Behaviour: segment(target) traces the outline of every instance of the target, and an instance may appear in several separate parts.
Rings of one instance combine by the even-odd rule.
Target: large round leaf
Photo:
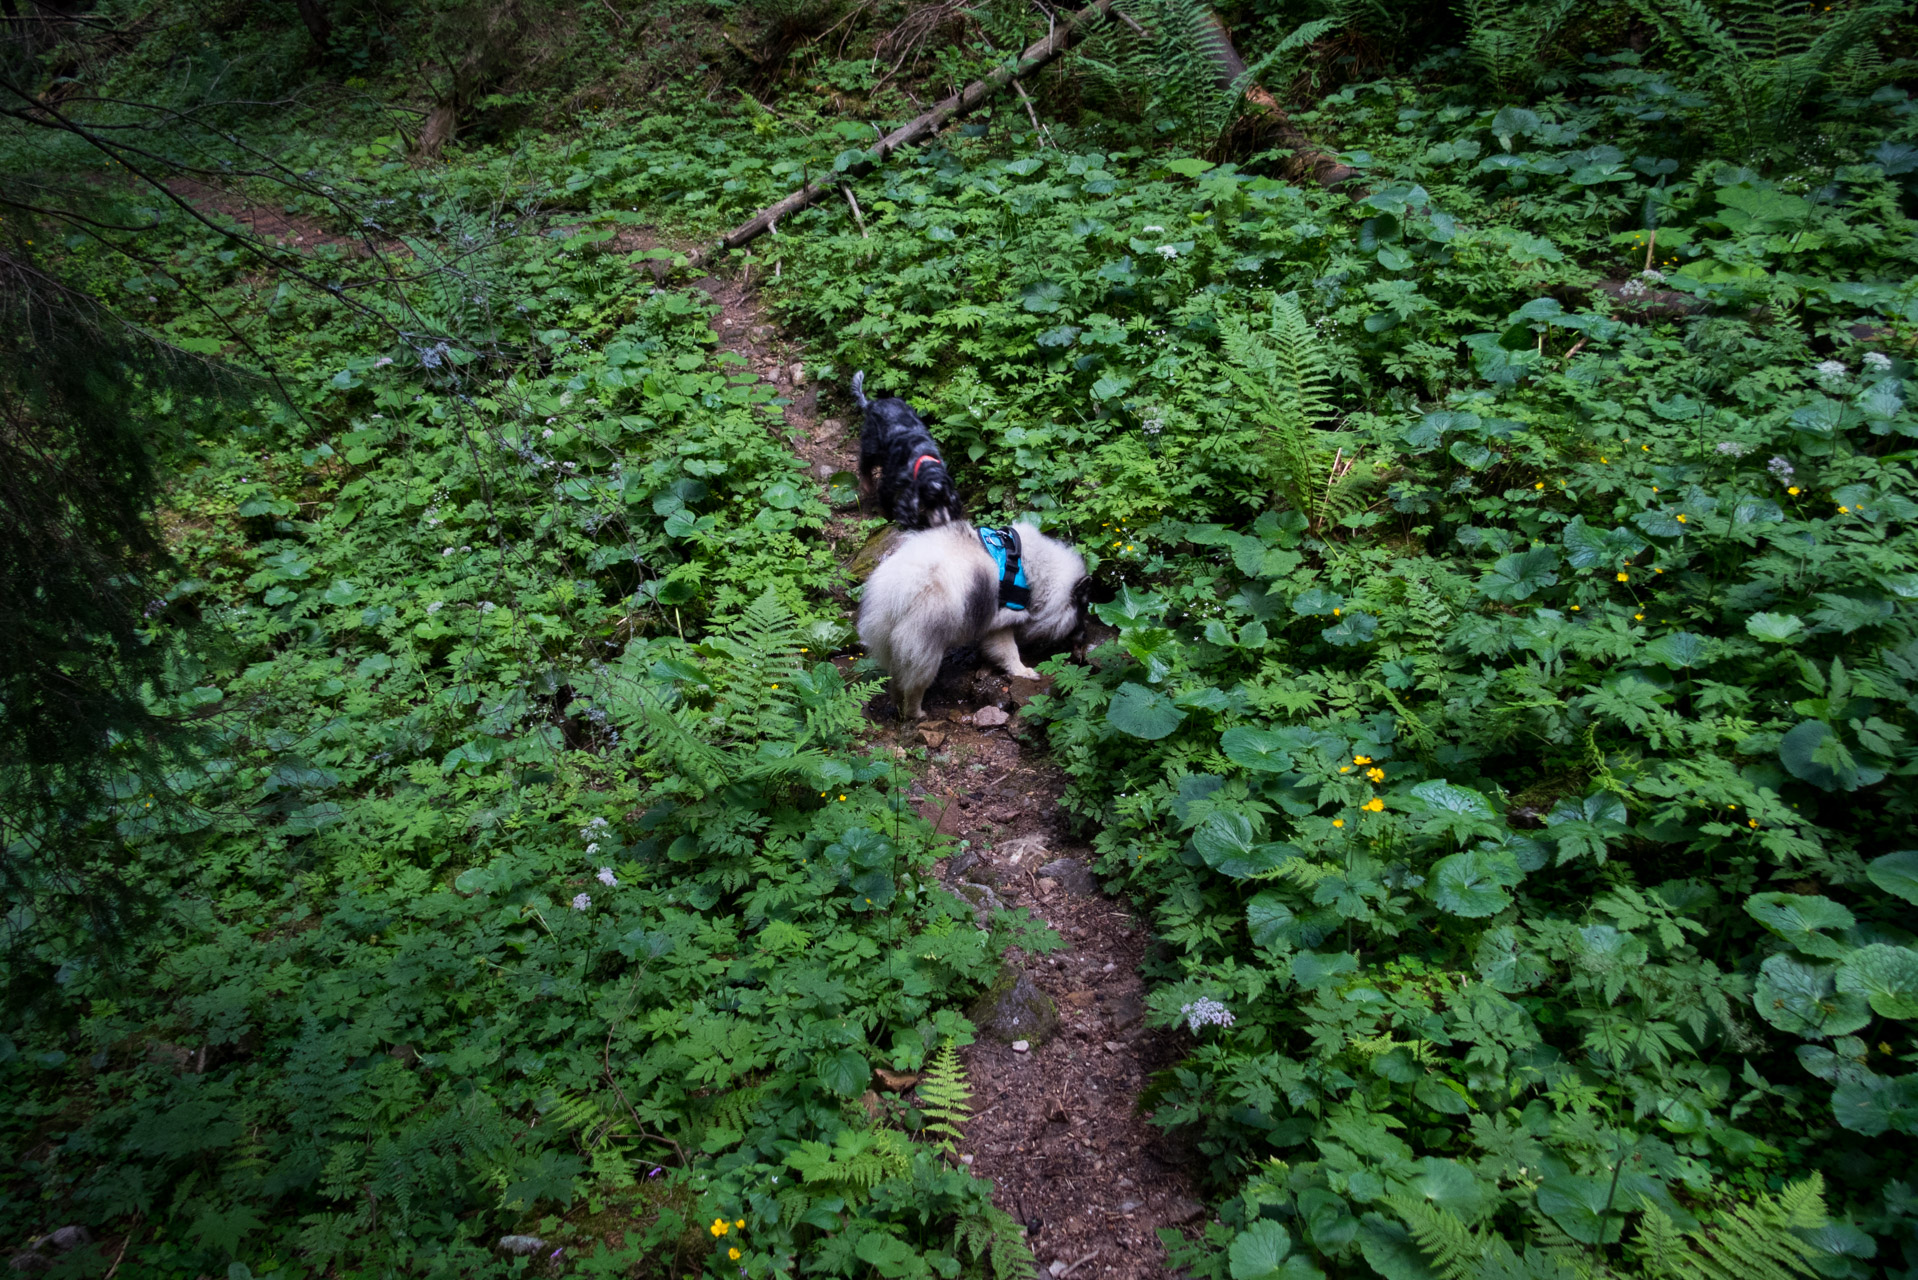
[[[1512,897],[1499,883],[1489,859],[1474,850],[1447,856],[1435,866],[1432,873],[1433,899],[1441,909],[1451,914],[1469,918],[1481,918],[1497,914],[1511,904]]]
[[[1232,1280],[1313,1280],[1323,1274],[1304,1256],[1290,1256],[1292,1240],[1284,1225],[1269,1219],[1261,1219],[1252,1223],[1234,1239],[1227,1252]]]
[[[1910,902],[1918,903],[1918,850],[1896,851],[1874,859],[1866,866],[1867,875],[1878,888]]]
[[[1544,1178],[1537,1192],[1538,1208],[1573,1239],[1587,1245],[1617,1242],[1626,1216],[1610,1203],[1612,1179],[1560,1174]]]
[[[1366,1213],[1360,1223],[1359,1242],[1365,1260],[1377,1274],[1388,1280],[1438,1280],[1440,1274],[1432,1268],[1426,1256],[1404,1226],[1377,1213]]]
[[[1287,740],[1269,730],[1247,727],[1236,727],[1225,732],[1221,739],[1221,748],[1228,759],[1244,768],[1262,772],[1287,772],[1293,767],[1293,757],[1286,749]]]
[[[1193,836],[1193,846],[1208,865],[1223,874],[1239,880],[1269,873],[1297,854],[1286,845],[1257,842],[1249,819],[1237,813],[1216,813],[1211,815]]]
[[[1106,721],[1121,732],[1146,740],[1162,739],[1175,731],[1187,715],[1163,696],[1138,684],[1126,682],[1116,691],[1108,707]]]
[[[1867,1073],[1860,1078],[1840,1082],[1833,1094],[1833,1108],[1836,1119],[1846,1128],[1868,1136],[1877,1136],[1891,1130],[1907,1133],[1918,1133],[1918,1074],[1892,1078]]]
[[[1865,997],[1852,993],[1838,993],[1835,981],[1835,966],[1810,964],[1787,954],[1770,956],[1762,965],[1753,1000],[1758,1011],[1773,1027],[1811,1040],[1852,1033],[1870,1022],[1870,1011]]]
[[[1848,948],[1842,943],[1817,931],[1821,930],[1842,931],[1852,927],[1856,919],[1842,905],[1822,896],[1773,892],[1754,895],[1745,902],[1745,910],[1762,924],[1776,933],[1796,948],[1809,954],[1831,959],[1844,955]]]
[[[1885,772],[1858,758],[1827,723],[1807,719],[1785,735],[1779,750],[1780,760],[1793,775],[1827,791],[1852,791],[1875,784],[1884,778]]]
[[[1918,952],[1907,947],[1876,943],[1851,951],[1841,962],[1836,978],[1838,992],[1865,996],[1874,1012],[1884,1017],[1905,1020],[1918,1018]]]

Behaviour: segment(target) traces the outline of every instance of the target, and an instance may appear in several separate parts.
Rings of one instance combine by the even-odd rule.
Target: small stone
[[[1108,962],[1102,967],[1102,972],[1110,973],[1115,971],[1117,967],[1116,962]]]
[[[967,1166],[973,1165],[974,1160],[973,1154],[964,1154],[959,1157],[960,1163]]]
[[[1020,815],[1021,811],[1016,805],[997,805],[987,811],[987,816],[992,822],[1004,824],[1013,822]]]
[[[873,1074],[876,1082],[885,1090],[891,1092],[901,1092],[916,1085],[921,1078],[919,1073],[905,1072],[895,1072],[884,1068],[876,1067]]]
[[[1108,1040],[1104,1042],[1104,1048],[1111,1053],[1119,1053],[1123,1051],[1124,1047],[1122,1043],[1112,1040]]]
[[[1055,1259],[1048,1267],[1049,1274],[1056,1279],[1062,1276],[1069,1268],[1069,1264],[1062,1259]]]
[[[1013,1041],[1010,1046],[1014,1052],[1023,1054],[1029,1052],[1030,1046],[1029,1041],[1021,1039]]]
[[[979,1032],[1003,1043],[1011,1043],[1015,1038],[1042,1044],[1058,1032],[1061,1023],[1056,1005],[1021,967],[1008,964],[988,989],[970,1005],[966,1013]],[[962,886],[960,892],[969,896],[969,886]]]
[[[1198,1201],[1183,1197],[1177,1197],[1170,1202],[1166,1209],[1167,1221],[1175,1225],[1183,1225],[1197,1220],[1207,1215],[1206,1207]]]
[[[996,852],[1010,865],[1018,865],[1023,861],[1042,859],[1048,851],[1045,837],[1040,835],[1027,835],[1004,841],[996,845]]]
[[[1136,991],[1125,991],[1114,997],[1109,1003],[1108,1012],[1114,1026],[1118,1030],[1123,1031],[1142,1023],[1146,1012],[1143,997]]]
[[[814,469],[816,476],[822,480],[829,480],[838,469],[833,462],[819,462]]]
[[[791,381],[796,386],[805,385],[805,371],[803,363],[794,363],[790,368]]]
[[[1037,880],[1037,887],[1041,893],[1050,893],[1058,887],[1058,882],[1049,878],[1042,878]]]
[[[997,727],[1006,724],[1010,717],[1006,711],[995,706],[986,706],[978,709],[972,716],[973,723],[980,727]]]
[[[929,730],[922,730],[920,736],[925,746],[932,751],[937,751],[943,748],[948,736],[945,732]]]
[[[532,1255],[545,1249],[546,1241],[539,1237],[528,1235],[509,1235],[499,1238],[498,1248],[507,1253],[519,1255]]]
[[[1121,1202],[1118,1207],[1118,1211],[1123,1214],[1131,1214],[1143,1206],[1143,1202],[1135,1200],[1126,1200]]]
[[[1092,873],[1082,862],[1070,857],[1060,857],[1038,868],[1039,875],[1055,880],[1070,894],[1077,896],[1095,896],[1098,892],[1098,885]]]

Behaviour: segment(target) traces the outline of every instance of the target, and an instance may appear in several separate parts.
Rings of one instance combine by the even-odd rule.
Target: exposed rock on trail
[[[927,720],[900,727],[884,693],[870,706],[879,740],[928,751],[928,766],[910,788],[916,808],[938,831],[963,842],[940,866],[942,878],[985,921],[994,910],[1024,906],[1059,932],[1067,948],[1046,957],[1010,953],[1003,976],[969,1009],[981,1038],[962,1052],[976,1105],[960,1150],[975,1173],[995,1179],[997,1204],[1024,1224],[1042,1274],[1121,1280],[1169,1275],[1157,1228],[1195,1228],[1207,1213],[1193,1192],[1193,1154],[1137,1113],[1137,1100],[1147,1078],[1183,1056],[1176,1033],[1146,1029],[1141,962],[1151,937],[1124,905],[1104,895],[1091,871],[1092,853],[1071,838],[1060,802],[1066,778],[1037,743],[1026,741],[1016,708],[1044,686],[1008,679],[967,651],[951,655],[926,699]],[[836,417],[805,373],[803,348],[766,321],[754,295],[741,281],[709,278],[699,285],[723,307],[715,323],[721,343],[790,400],[784,411],[785,432],[823,491],[857,464],[856,424],[848,411]],[[857,510],[837,513],[826,531],[838,560],[868,570],[883,553],[882,539],[861,537]]]

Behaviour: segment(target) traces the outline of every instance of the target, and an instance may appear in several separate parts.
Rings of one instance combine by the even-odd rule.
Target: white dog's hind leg
[[[1001,628],[987,633],[979,642],[979,648],[986,657],[1012,676],[1027,679],[1038,679],[1040,673],[1024,664],[1019,653],[1014,633],[1011,628]]]

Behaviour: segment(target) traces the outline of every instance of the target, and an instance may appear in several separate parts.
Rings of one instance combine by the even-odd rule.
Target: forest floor
[[[980,1039],[962,1052],[975,1105],[960,1156],[976,1173],[995,1179],[997,1204],[1025,1225],[1042,1273],[1058,1280],[1069,1274],[1119,1280],[1169,1275],[1157,1228],[1196,1228],[1207,1214],[1193,1187],[1196,1154],[1148,1123],[1137,1103],[1144,1083],[1183,1056],[1177,1033],[1147,1028],[1141,965],[1152,938],[1126,905],[1102,893],[1090,870],[1092,852],[1072,837],[1061,801],[1065,773],[1020,725],[1017,708],[1043,686],[972,665],[952,658],[924,702],[928,718],[919,726],[899,726],[886,694],[868,706],[873,740],[901,752],[924,746],[927,762],[910,787],[915,807],[957,848],[937,865],[946,886],[983,909],[1025,907],[1061,934],[1067,947],[1046,957],[1009,953],[1007,981],[1024,974],[1057,1008],[1057,1026],[1008,1043],[982,1025]],[[712,276],[697,283],[722,308],[714,323],[721,348],[737,354],[785,399],[783,432],[822,489],[857,466],[857,421],[849,397],[807,381],[804,348],[770,321],[744,276]],[[841,563],[866,559],[868,519],[853,509],[836,514],[825,531]]]

